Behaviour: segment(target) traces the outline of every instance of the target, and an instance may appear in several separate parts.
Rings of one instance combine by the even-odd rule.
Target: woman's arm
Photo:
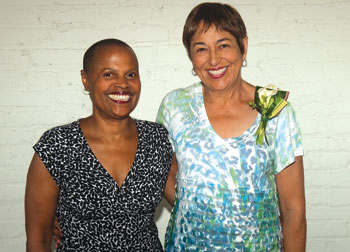
[[[174,202],[175,192],[176,179],[177,171],[178,170],[176,156],[174,152],[171,166],[169,174],[167,180],[164,192],[164,196],[171,206],[173,206]]]
[[[58,187],[54,181],[38,155],[34,154],[33,158],[30,165],[27,176],[27,181],[25,195],[25,224],[27,239],[26,252],[51,252],[51,247],[52,233],[58,194]]]
[[[304,252],[306,247],[306,225],[305,202],[304,182],[303,161],[302,156],[298,156],[293,164],[290,165],[278,174],[276,176],[276,180],[279,196],[282,226],[284,249],[285,252]]]

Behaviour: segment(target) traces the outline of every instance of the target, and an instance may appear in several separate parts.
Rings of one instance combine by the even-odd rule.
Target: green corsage
[[[268,120],[269,120],[277,116],[287,104],[287,101],[289,93],[288,91],[282,91],[273,85],[269,85],[265,87],[256,86],[255,94],[254,99],[254,103],[249,101],[249,106],[258,111],[261,115],[261,120],[258,128],[255,134],[257,135],[256,144],[262,145],[264,138],[268,145],[268,142],[265,133]]]

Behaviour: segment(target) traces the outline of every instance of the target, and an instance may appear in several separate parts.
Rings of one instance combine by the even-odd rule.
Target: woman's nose
[[[122,88],[128,88],[129,86],[127,78],[126,78],[123,76],[117,76],[119,77],[115,80],[114,85]]]
[[[209,57],[209,61],[210,65],[215,66],[218,64],[220,56],[218,54],[215,49],[211,50],[210,49]]]

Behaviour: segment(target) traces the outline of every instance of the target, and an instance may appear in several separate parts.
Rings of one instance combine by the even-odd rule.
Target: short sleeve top
[[[185,88],[174,90],[165,97],[159,109],[157,120],[166,126],[172,146],[176,154],[178,165],[176,201],[168,227],[166,241],[166,251],[186,249],[190,251],[196,251],[204,248],[210,251],[228,250],[233,251],[269,251],[277,251],[281,249],[281,240],[282,236],[279,221],[278,195],[276,190],[275,175],[295,161],[295,157],[303,154],[300,131],[293,109],[289,103],[281,112],[279,116],[269,120],[266,131],[268,143],[264,142],[262,146],[256,144],[256,133],[261,117],[259,113],[253,124],[239,137],[223,139],[215,132],[208,119],[204,105],[201,82]]]
[[[59,188],[59,194],[56,212],[59,224],[62,230],[62,239],[57,251],[163,251],[158,235],[158,231],[154,221],[154,212],[161,199],[172,160],[172,150],[167,131],[162,125],[155,123],[134,119],[138,133],[138,146],[132,166],[123,184],[119,187],[113,178],[104,168],[95,157],[84,136],[78,121],[65,125],[53,128],[44,133],[34,148]]]

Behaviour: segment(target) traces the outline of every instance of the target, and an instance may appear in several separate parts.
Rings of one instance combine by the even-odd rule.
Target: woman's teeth
[[[108,95],[112,100],[119,101],[128,101],[130,97],[130,95],[126,95],[114,94],[110,94]]]
[[[208,70],[209,73],[213,75],[219,75],[226,71],[227,67],[224,67],[226,68],[222,68],[217,70]]]

